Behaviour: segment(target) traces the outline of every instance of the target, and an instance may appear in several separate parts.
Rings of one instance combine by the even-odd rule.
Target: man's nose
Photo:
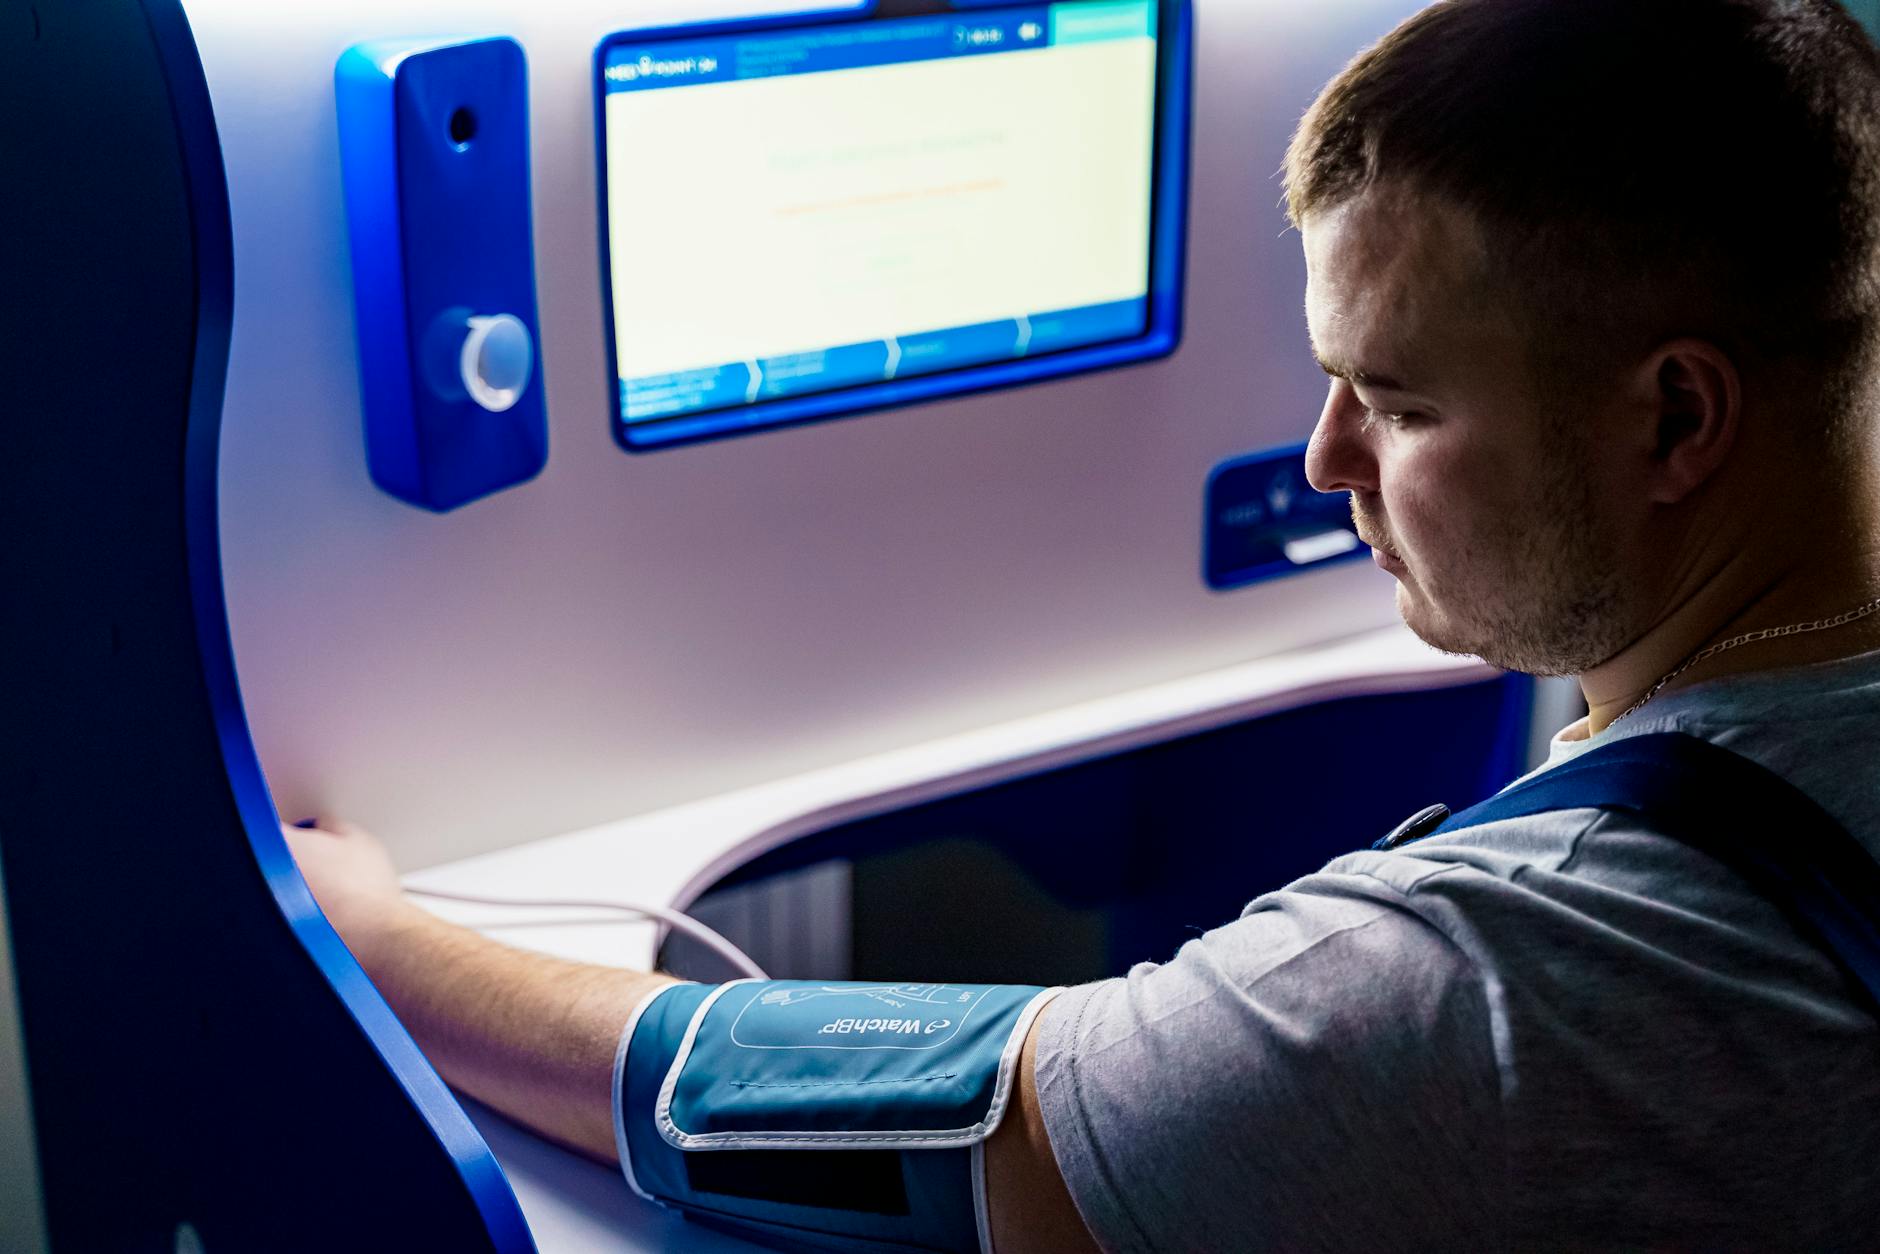
[[[1377,489],[1376,466],[1363,420],[1364,407],[1347,381],[1335,378],[1332,383],[1320,416],[1308,444],[1305,463],[1306,476],[1311,486],[1321,492],[1357,491],[1374,493]]]

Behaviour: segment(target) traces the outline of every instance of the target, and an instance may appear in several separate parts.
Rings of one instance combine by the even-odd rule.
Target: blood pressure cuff
[[[1015,1085],[1020,1051],[1032,1021],[1057,990],[1023,986],[746,981],[716,986],[677,983],[641,1002],[623,1031],[614,1072],[615,1140],[628,1183],[642,1196],[713,1226],[731,1227],[785,1249],[853,1251],[991,1249],[986,1233],[983,1146],[1004,1115]]]

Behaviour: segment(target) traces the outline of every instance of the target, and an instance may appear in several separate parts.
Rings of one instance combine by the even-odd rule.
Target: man
[[[1435,645],[1536,674],[1577,674],[1592,713],[1555,740],[1553,764],[1621,736],[1680,729],[1774,768],[1880,854],[1880,491],[1874,423],[1880,275],[1880,71],[1867,38],[1830,0],[1449,0],[1414,17],[1340,74],[1306,116],[1286,162],[1287,194],[1308,258],[1307,324],[1332,386],[1308,453],[1315,487],[1345,492],[1411,627]],[[1061,995],[1026,1039],[1017,1101],[988,1148],[988,1196],[999,1250],[1880,1247],[1880,1034],[1836,966],[1734,872],[1637,816],[1581,808],[1488,824],[1389,851],[1355,853],[1274,894],[1163,963]],[[333,921],[449,1082],[578,1149],[611,1159],[610,1071],[621,1022],[661,977],[575,966],[502,948],[402,904],[390,862],[364,832],[337,826],[288,836]]]

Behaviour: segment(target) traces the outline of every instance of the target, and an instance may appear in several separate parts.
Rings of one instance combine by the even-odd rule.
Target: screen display
[[[686,418],[689,433],[774,423],[782,403],[1143,336],[1150,325],[1158,103],[1158,7],[1154,0],[1062,0],[1052,3],[681,37],[615,37],[600,53],[609,274],[619,414],[627,438]],[[855,407],[893,400],[858,396]]]

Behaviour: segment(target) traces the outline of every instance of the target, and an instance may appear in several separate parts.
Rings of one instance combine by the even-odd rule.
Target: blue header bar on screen
[[[1061,3],[1051,7],[1050,42],[1056,46],[1132,38],[1155,38],[1156,7],[1150,0],[1092,0],[1082,3]]]
[[[1053,45],[1155,36],[1153,0],[1068,0],[1062,3],[864,23],[811,30],[780,30],[710,38],[635,42],[608,49],[602,74],[609,94],[1049,48]]]

